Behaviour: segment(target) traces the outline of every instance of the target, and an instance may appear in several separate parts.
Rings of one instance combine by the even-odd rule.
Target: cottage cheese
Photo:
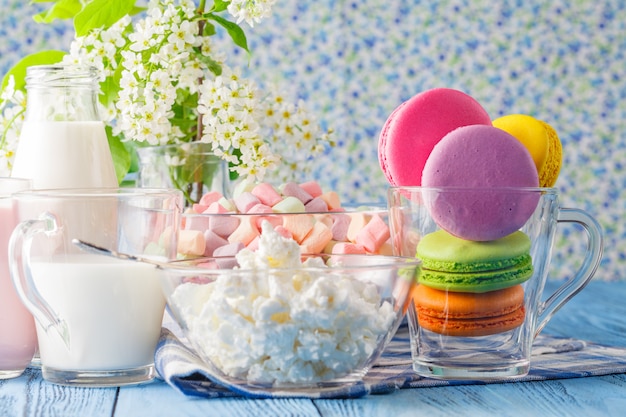
[[[178,286],[171,298],[170,302],[188,329],[187,335],[201,352],[226,375],[251,382],[277,385],[313,383],[343,377],[361,367],[376,349],[379,339],[385,336],[392,325],[396,316],[391,303],[382,300],[375,285],[353,279],[343,274],[319,270],[299,271],[274,269],[269,273],[268,268],[299,268],[306,266],[326,268],[320,258],[313,258],[301,263],[299,245],[293,240],[284,238],[274,231],[269,223],[264,222],[258,251],[242,250],[237,257],[241,270],[251,271],[247,273],[225,275],[208,284],[185,283]]]

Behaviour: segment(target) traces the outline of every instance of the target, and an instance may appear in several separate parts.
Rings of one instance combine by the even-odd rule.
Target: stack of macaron
[[[532,276],[532,261],[530,255],[530,238],[519,230],[535,211],[540,195],[536,188],[553,186],[560,170],[562,157],[561,143],[554,129],[544,122],[527,115],[516,114],[501,117],[492,121],[481,105],[469,95],[455,89],[437,88],[420,93],[398,107],[388,118],[381,133],[378,150],[381,167],[391,186],[420,186],[425,206],[440,230],[420,238],[416,254],[423,262],[422,272],[413,297],[420,327],[450,336],[480,336],[503,332],[516,328],[524,321],[524,292],[521,284]]]
[[[294,239],[300,245],[302,254],[391,254],[390,233],[386,218],[386,211],[374,208],[358,208],[350,211],[343,207],[337,193],[333,191],[323,191],[321,186],[315,181],[301,183],[289,182],[276,187],[268,183],[254,183],[243,181],[235,188],[232,198],[227,198],[218,192],[210,192],[202,196],[198,204],[193,205],[183,216],[178,243],[178,253],[181,258],[208,256],[233,256],[245,247],[254,250],[258,247],[262,222],[267,221],[283,236]]]
[[[520,326],[524,319],[524,292],[520,284],[532,277],[533,269],[530,253],[530,238],[520,230],[499,239],[488,241],[471,241],[454,236],[442,229],[422,237],[417,248],[417,257],[422,260],[422,272],[413,293],[414,302],[420,326],[433,332],[454,336],[480,336],[507,331]]]

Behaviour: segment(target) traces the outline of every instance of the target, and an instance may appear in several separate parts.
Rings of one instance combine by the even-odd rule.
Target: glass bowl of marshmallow
[[[227,198],[218,192],[205,193],[200,200],[182,214],[178,245],[178,258],[185,259],[204,257],[217,257],[234,256],[244,248],[257,250],[261,233],[261,225],[265,220],[272,224],[278,233],[297,242],[303,254],[337,254],[392,255],[392,250],[386,205],[343,205],[335,191],[326,191],[315,181],[300,183],[290,182],[276,186],[269,183],[240,183],[235,189],[232,197]]]
[[[193,258],[175,261],[159,268],[169,312],[181,329],[188,343],[210,370],[215,379],[230,387],[244,387],[248,390],[271,391],[275,389],[301,391],[334,389],[359,382],[381,354],[397,330],[409,303],[409,294],[420,270],[420,260],[413,258],[368,254],[304,254],[300,243],[280,233],[280,227],[263,219],[257,245],[239,250],[235,256]]]

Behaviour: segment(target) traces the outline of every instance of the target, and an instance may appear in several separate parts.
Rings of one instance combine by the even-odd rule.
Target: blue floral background
[[[564,167],[557,183],[563,206],[583,208],[595,216],[605,230],[605,255],[595,279],[626,280],[626,255],[624,249],[626,230],[626,107],[623,103],[626,93],[626,0],[595,1],[529,0],[504,2],[460,0],[420,1],[419,0],[278,1],[272,17],[246,30],[253,54],[251,58],[233,49],[246,73],[263,85],[279,85],[293,98],[304,98],[323,124],[333,127],[338,145],[319,161],[315,176],[325,188],[338,190],[345,202],[384,202],[387,183],[378,165],[377,148],[379,130],[395,107],[418,92],[435,87],[457,88],[475,97],[494,118],[507,113],[528,113],[553,125],[564,145]],[[30,18],[36,9],[19,0],[0,0],[0,73],[6,72],[22,55],[46,48],[67,49],[74,33],[64,22],[48,26],[37,25]],[[570,276],[580,263],[585,246],[579,228],[561,225],[554,252],[552,279]]]

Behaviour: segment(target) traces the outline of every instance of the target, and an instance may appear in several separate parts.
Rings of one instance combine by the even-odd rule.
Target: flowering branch
[[[60,5],[66,0],[55,0],[50,10],[37,16],[40,21],[48,22],[58,18],[73,18],[77,36],[62,62],[93,65],[101,71],[102,112],[118,174],[125,175],[130,165],[130,149],[137,147],[184,143],[194,141],[209,143],[214,153],[230,163],[234,173],[260,180],[269,172],[279,171],[287,177],[303,153],[310,159],[332,144],[330,137],[307,112],[303,103],[291,104],[276,92],[261,93],[255,83],[241,77],[238,69],[230,68],[226,63],[226,54],[219,51],[211,39],[219,27],[224,29],[236,45],[248,51],[247,39],[239,24],[244,22],[251,26],[269,15],[276,0],[216,0],[208,7],[205,0],[150,0],[146,9],[138,7],[133,0],[91,0],[75,10],[61,10]],[[221,15],[227,11],[237,22],[232,22]],[[4,128],[3,136],[9,135]]]

